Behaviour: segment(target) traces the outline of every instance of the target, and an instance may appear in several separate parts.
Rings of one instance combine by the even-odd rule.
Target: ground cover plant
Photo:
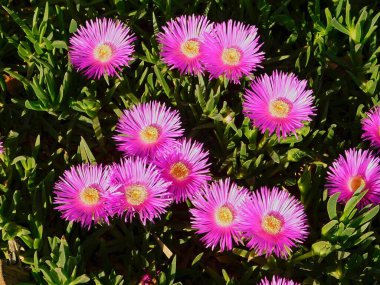
[[[379,233],[380,175],[379,32],[380,2],[347,0],[238,1],[120,0],[17,1],[0,0],[0,175],[1,283],[10,284],[377,284],[380,279],[380,238]]]

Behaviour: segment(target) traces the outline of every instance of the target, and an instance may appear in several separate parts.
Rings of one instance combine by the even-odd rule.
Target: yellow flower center
[[[238,49],[234,48],[226,48],[228,49],[224,49],[222,55],[222,60],[225,65],[234,66],[238,65],[240,63],[241,57],[241,53]]]
[[[85,204],[89,206],[91,206],[95,205],[99,202],[100,198],[99,192],[97,189],[90,187],[88,187],[81,191],[80,196],[81,201]]]
[[[125,188],[125,196],[127,201],[130,205],[137,206],[141,205],[147,198],[148,194],[146,187],[141,185],[132,185]]]
[[[189,58],[193,58],[198,56],[200,52],[200,44],[198,41],[194,40],[186,40],[181,46],[181,52],[186,56]]]
[[[279,233],[281,231],[283,223],[282,222],[280,219],[272,215],[267,215],[263,218],[262,222],[262,226],[263,230],[269,234],[275,235]]]
[[[140,132],[140,137],[145,143],[150,144],[156,143],[158,139],[160,134],[158,128],[153,126],[149,126],[145,128]]]
[[[99,61],[103,63],[108,62],[111,58],[113,54],[113,50],[111,46],[108,44],[99,44],[94,50],[94,58]]]
[[[231,225],[234,220],[234,214],[232,210],[227,206],[221,206],[215,213],[215,218],[216,222],[219,226],[226,227],[230,225]]]
[[[364,186],[365,188],[366,183],[362,176],[361,175],[357,175],[357,176],[352,177],[349,182],[349,187],[352,192],[354,192],[359,188],[362,186]]]
[[[272,101],[269,106],[269,111],[273,117],[280,118],[286,118],[291,110],[291,104],[282,99],[278,99],[273,101]]]
[[[176,162],[178,163],[173,164],[170,169],[170,175],[179,181],[182,181],[187,178],[190,172],[189,168],[183,163],[181,162]]]

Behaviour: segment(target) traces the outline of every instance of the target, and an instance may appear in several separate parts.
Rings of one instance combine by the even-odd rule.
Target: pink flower
[[[157,285],[157,275],[158,277],[161,271],[159,270],[157,270],[153,277],[152,274],[148,273],[144,274],[140,280],[138,284],[139,285]]]
[[[370,151],[350,149],[345,152],[345,156],[341,155],[333,162],[328,171],[326,188],[329,190],[329,195],[333,195],[335,193],[341,193],[338,199],[339,202],[345,203],[351,198],[355,191],[362,187],[362,190],[369,190],[357,206],[362,207],[368,204],[380,204],[380,159],[374,156]]]
[[[201,239],[207,247],[211,247],[213,249],[219,244],[221,251],[233,249],[233,242],[238,243],[240,238],[240,232],[237,221],[239,220],[242,208],[245,204],[244,203],[248,198],[248,193],[245,188],[239,189],[235,183],[231,183],[228,178],[224,181],[220,180],[211,184],[208,188],[207,185],[192,201],[194,208],[190,210],[192,216],[191,221],[192,227],[196,230],[197,234],[205,234]]]
[[[251,89],[247,89],[244,98],[243,107],[245,115],[251,119],[254,125],[260,129],[263,134],[268,129],[270,134],[275,132],[278,138],[285,137],[290,133],[296,134],[296,130],[303,127],[305,121],[311,121],[310,116],[315,115],[315,108],[313,105],[313,100],[312,91],[306,89],[307,82],[304,80],[300,81],[294,74],[288,74],[281,72],[275,71],[271,76],[265,75],[261,76],[252,83]]]
[[[166,26],[163,27],[164,32],[158,34],[158,40],[162,47],[161,55],[164,62],[172,68],[177,68],[181,73],[196,74],[202,73],[204,69],[201,59],[200,47],[201,43],[204,39],[205,34],[210,32],[213,26],[205,16],[197,16],[193,15],[189,16],[183,15],[168,22]]]
[[[196,194],[211,178],[209,173],[208,152],[204,150],[202,144],[188,140],[183,139],[179,142],[172,145],[172,147],[157,153],[156,158],[154,162],[162,173],[164,179],[172,183],[169,189],[173,196],[174,202],[182,202]]]
[[[4,153],[4,148],[3,143],[4,142],[0,141],[0,155]]]
[[[78,31],[70,38],[70,58],[73,65],[77,70],[83,71],[88,78],[92,78],[99,79],[102,75],[114,76],[121,70],[123,66],[127,66],[132,57],[134,51],[133,42],[136,38],[127,26],[121,22],[110,19],[98,19],[87,21],[85,26],[80,27]]]
[[[173,144],[175,139],[181,137],[183,133],[183,129],[181,129],[181,120],[178,112],[170,109],[164,104],[153,101],[135,106],[128,110],[125,110],[116,126],[116,130],[118,133],[114,138],[118,146],[119,150],[125,153],[125,155],[138,156],[150,158],[154,158],[157,151]]]
[[[372,110],[367,113],[367,118],[363,119],[362,124],[362,129],[363,131],[362,138],[369,141],[373,147],[377,148],[379,151],[380,147],[380,108],[376,106],[376,108]]]
[[[108,216],[110,212],[110,202],[114,189],[108,184],[109,172],[108,168],[104,168],[100,165],[81,164],[70,168],[70,170],[66,170],[60,180],[55,184],[54,188],[55,200],[54,198],[55,209],[61,212],[64,219],[71,221],[80,222],[82,226],[90,228],[93,221],[96,223],[104,221],[108,223]]]
[[[112,203],[114,212],[121,216],[125,214],[125,220],[131,220],[136,213],[145,226],[147,220],[151,221],[167,211],[167,209],[171,203],[171,196],[168,190],[170,183],[164,180],[154,165],[145,163],[147,162],[140,158],[123,159],[119,164],[112,165],[111,179],[110,184],[116,188]]]
[[[274,275],[271,281],[268,281],[268,279],[266,277],[260,281],[259,285],[301,285],[300,283],[294,282],[294,281],[279,277],[275,276]]]
[[[253,192],[251,199],[242,210],[241,215],[240,228],[243,232],[243,235],[249,240],[247,246],[256,251],[258,255],[265,253],[268,258],[273,252],[276,256],[286,258],[291,250],[296,244],[305,240],[308,234],[307,230],[306,217],[303,205],[286,191],[282,191],[275,187],[271,190],[263,186],[260,190]]]
[[[211,34],[205,34],[205,38],[201,45],[200,51],[202,55],[202,60],[206,66],[206,70],[210,73],[212,78],[217,78],[222,75],[236,83],[245,75],[251,75],[251,72],[256,70],[256,69],[264,59],[264,53],[258,49],[260,49],[259,38],[256,27],[231,20],[227,22],[216,24]]]

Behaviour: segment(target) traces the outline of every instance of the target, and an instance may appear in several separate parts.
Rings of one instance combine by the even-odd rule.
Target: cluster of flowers
[[[230,20],[226,22],[216,24],[212,23],[204,16],[181,16],[168,22],[163,33],[159,33],[157,37],[159,42],[162,46],[161,54],[163,61],[173,68],[177,68],[181,73],[194,74],[203,73],[206,69],[214,79],[222,75],[238,84],[242,75],[248,75],[257,68],[264,58],[264,53],[260,49],[259,39],[256,27]],[[93,21],[87,21],[70,40],[70,51],[71,61],[78,70],[83,70],[86,76],[90,78],[99,78],[105,74],[113,76],[124,66],[128,66],[134,51],[133,43],[136,38],[128,26],[110,19],[97,19]]]
[[[136,213],[144,224],[165,213],[172,202],[178,203],[189,199],[193,205],[191,211],[191,224],[207,247],[231,250],[234,243],[246,241],[248,246],[259,254],[274,254],[285,259],[296,244],[305,240],[307,236],[306,216],[302,204],[288,193],[275,187],[271,189],[264,187],[251,193],[246,189],[240,188],[228,179],[208,183],[211,179],[209,171],[208,154],[200,143],[183,138],[179,114],[156,102],[136,106],[124,112],[117,125],[118,134],[114,137],[119,149],[128,157],[110,166],[92,165],[75,166],[66,172],[55,187],[55,203],[65,219],[80,222],[89,228],[93,222],[108,221],[109,217],[116,214],[130,221]],[[243,75],[250,75],[264,59],[256,27],[229,20],[222,23],[211,23],[205,16],[180,16],[168,22],[163,32],[158,34],[162,60],[172,68],[176,68],[182,73],[194,75],[207,71],[212,78],[223,76],[237,84]],[[306,89],[307,82],[299,79],[293,74],[274,71],[272,75],[264,75],[255,79],[245,92],[243,103],[244,113],[261,132],[275,133],[279,139],[297,131],[315,114],[312,91]],[[126,25],[109,19],[98,19],[86,22],[70,40],[70,58],[74,66],[90,78],[99,78],[104,75],[115,75],[132,60],[134,35]],[[369,190],[359,206],[380,203],[380,159],[368,151],[350,149],[336,160],[329,169],[326,186],[331,194],[340,192],[339,201],[346,202],[359,187]],[[380,147],[380,110],[375,108],[363,122],[364,139],[370,140],[375,147]],[[291,281],[274,277],[271,283],[265,279],[262,284],[296,284]]]
[[[259,37],[255,26],[231,20],[220,23],[211,23],[205,16],[183,15],[170,21],[163,28],[164,32],[158,34],[158,41],[162,47],[161,55],[164,62],[172,68],[177,68],[181,74],[185,73],[195,75],[208,71],[212,78],[217,78],[222,75],[236,83],[245,75],[249,75],[257,68],[264,58],[264,53],[260,50]]]
[[[203,235],[201,239],[207,247],[215,248],[219,246],[221,250],[232,250],[234,242],[241,243],[243,238],[248,240],[248,246],[261,254],[265,253],[268,257],[272,253],[280,257],[287,257],[292,247],[298,242],[302,242],[307,236],[306,216],[302,204],[285,192],[275,187],[271,189],[264,187],[251,194],[246,188],[240,188],[228,179],[208,183],[211,179],[209,171],[208,154],[200,143],[183,138],[179,113],[158,102],[151,102],[138,105],[124,111],[116,127],[117,134],[114,138],[119,148],[127,157],[111,166],[91,165],[86,164],[75,166],[65,172],[55,186],[55,203],[65,219],[79,222],[84,226],[90,227],[93,222],[108,222],[110,216],[117,215],[131,221],[132,217],[137,214],[144,225],[147,220],[152,221],[164,213],[172,202],[179,203],[189,199],[194,206],[190,211],[192,226],[198,234]]]
[[[173,68],[177,68],[180,72],[195,75],[207,70],[213,79],[222,75],[236,83],[244,75],[250,75],[250,72],[255,70],[264,57],[263,52],[259,51],[260,46],[256,27],[237,22],[231,20],[216,24],[212,23],[204,16],[180,16],[170,21],[163,28],[164,32],[158,34],[158,40],[161,45],[161,54],[163,61]],[[246,91],[243,104],[245,113],[262,132],[276,133],[278,137],[284,137],[302,127],[304,122],[311,121],[311,116],[315,114],[312,91],[306,90],[307,82],[299,79],[293,74],[286,74],[276,70],[271,76],[265,75],[258,77]],[[71,61],[76,68],[83,71],[89,78],[100,78],[103,74],[114,75],[131,60],[134,49],[133,42],[136,38],[127,26],[119,22],[109,19],[97,19],[93,21],[88,21],[85,26],[80,27],[78,31],[70,40],[70,55]]]
[[[117,125],[117,134],[115,139],[119,149],[126,154],[127,158],[122,159],[120,163],[115,163],[109,166],[83,164],[78,166],[73,166],[70,170],[66,171],[55,187],[57,209],[61,211],[65,219],[80,222],[84,226],[90,227],[93,222],[108,221],[110,216],[117,214],[130,221],[136,213],[144,225],[147,220],[152,221],[166,211],[173,200],[177,202],[184,201],[211,178],[208,171],[207,154],[200,143],[185,139],[179,139],[183,135],[179,114],[160,103],[151,102],[136,106],[124,112]]]

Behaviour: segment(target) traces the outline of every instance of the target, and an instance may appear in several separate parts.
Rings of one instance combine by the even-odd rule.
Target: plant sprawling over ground
[[[0,186],[1,272],[6,284],[354,284],[375,284],[380,278],[380,164],[379,34],[380,2],[347,0],[237,1],[171,0],[24,1],[0,0]]]

